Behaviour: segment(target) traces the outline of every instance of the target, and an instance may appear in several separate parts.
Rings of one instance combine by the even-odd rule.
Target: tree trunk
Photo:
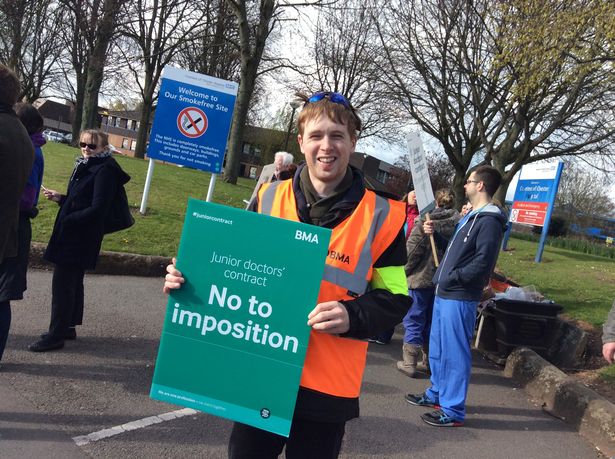
[[[81,124],[83,112],[83,108],[85,91],[85,75],[83,72],[81,75],[77,75],[77,85],[75,99],[75,104],[73,108],[74,112],[74,117],[72,125],[73,144],[77,144],[81,130]]]
[[[11,32],[12,43],[10,45],[10,50],[6,64],[6,66],[13,70],[21,80],[22,76],[20,66],[22,54],[23,42],[23,24],[26,2],[20,1],[22,2],[2,2],[2,9],[7,20],[7,24],[4,24]]]
[[[453,183],[452,187],[455,198],[455,208],[460,210],[463,205],[467,202],[467,198],[465,195],[465,187],[464,189],[465,181],[465,172],[462,170],[457,170],[453,179]]]
[[[215,32],[211,47],[211,54],[210,59],[203,60],[208,64],[208,66],[205,73],[212,76],[221,77],[219,74],[219,69],[222,68],[219,61],[220,61],[221,51],[224,47],[225,33],[225,23],[228,12],[227,11],[227,3],[221,1],[219,4],[219,9],[216,24]],[[204,45],[203,50],[205,51],[209,49]]]
[[[137,134],[137,140],[135,152],[135,158],[144,158],[146,151],[147,144],[149,137],[149,125],[151,117],[152,111],[152,97],[145,96],[143,100],[143,105],[141,113],[140,121],[140,125]]]
[[[502,182],[500,186],[496,192],[493,197],[493,200],[497,202],[496,203],[502,205],[500,206],[505,206],[505,200],[507,192],[508,187],[512,178],[513,177],[509,178],[503,178]]]
[[[87,65],[83,109],[83,113],[81,121],[81,129],[98,128],[98,97],[103,78],[103,72],[108,48],[113,36],[117,15],[122,2],[115,0],[104,0],[103,12],[96,35],[95,43]]]
[[[223,180],[228,183],[236,184],[240,166],[240,157],[242,152],[243,142],[243,134],[247,117],[251,97],[254,87],[255,78],[250,78],[242,73],[241,81],[235,106],[233,122],[230,131],[227,157]]]
[[[84,91],[83,106],[81,124],[81,131],[88,129],[95,129],[99,127],[98,116],[98,96],[103,77],[104,61],[104,56],[96,55],[91,56],[89,63]]]
[[[246,0],[239,2],[227,0],[239,23],[241,59],[240,86],[234,112],[234,120],[231,128],[226,165],[224,172],[224,181],[236,185],[240,164],[240,156],[242,151],[243,133],[250,102],[255,85],[258,69],[270,30],[272,17],[277,5],[275,0],[261,0],[259,22],[254,28],[254,42],[251,46],[250,29],[246,9]]]

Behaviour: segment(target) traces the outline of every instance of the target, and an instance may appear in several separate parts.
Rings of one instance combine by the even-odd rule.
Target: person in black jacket
[[[5,274],[12,272],[12,267],[16,264],[19,251],[19,235],[20,199],[26,186],[33,162],[34,154],[34,148],[26,130],[14,111],[13,106],[17,100],[20,92],[20,83],[16,74],[6,66],[0,64],[0,360],[1,360],[8,336],[11,320],[11,308],[10,301],[15,299],[12,279]]]
[[[436,262],[433,256],[429,238],[423,230],[423,225],[427,219],[423,216],[416,219],[406,244],[408,259],[405,268],[410,296],[413,298],[412,306],[404,318],[403,323],[405,330],[402,350],[403,360],[397,362],[397,369],[411,378],[416,377],[417,363],[418,359],[422,356],[422,363],[428,370],[428,362],[427,357],[435,290],[432,278],[436,270]],[[460,218],[459,212],[452,208],[454,201],[454,197],[448,189],[440,189],[435,192],[436,208],[429,215],[434,226],[434,240],[439,262]]]
[[[118,196],[120,188],[131,179],[113,158],[108,146],[108,136],[99,130],[86,130],[81,133],[79,144],[82,156],[77,158],[70,178],[66,196],[54,190],[43,190],[46,198],[60,205],[50,240],[44,255],[45,259],[55,264],[52,283],[52,299],[51,318],[48,332],[41,335],[41,339],[29,346],[31,352],[42,352],[63,348],[65,339],[76,339],[75,326],[82,323],[84,304],[83,278],[85,270],[95,268],[104,235],[105,220]]]

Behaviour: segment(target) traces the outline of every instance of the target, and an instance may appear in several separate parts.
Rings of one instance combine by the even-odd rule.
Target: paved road
[[[12,330],[0,375],[0,459],[37,457],[58,458],[181,458],[186,457],[225,458],[230,422],[200,413],[152,425],[79,446],[71,439],[141,419],[177,410],[182,408],[151,400],[148,395],[166,301],[160,290],[160,279],[87,275],[85,325],[80,327],[78,340],[67,344],[63,351],[35,354],[26,351],[27,346],[48,326],[51,276],[49,272],[35,271],[30,273],[27,300],[14,303]],[[348,424],[342,458],[537,458],[595,458],[601,456],[587,442],[564,423],[547,415],[529,401],[524,392],[503,376],[500,369],[476,355],[465,428],[436,428],[425,425],[418,417],[424,411],[409,405],[402,399],[405,392],[421,392],[428,380],[409,380],[393,368],[401,347],[399,332],[390,346],[371,345],[363,389],[362,417]],[[250,374],[236,374],[249,388]]]

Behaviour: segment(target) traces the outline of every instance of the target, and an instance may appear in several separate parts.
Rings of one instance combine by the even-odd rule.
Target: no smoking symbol
[[[198,138],[206,132],[208,125],[208,121],[204,112],[198,108],[194,107],[189,107],[180,111],[177,119],[177,123],[180,133],[189,138]]]

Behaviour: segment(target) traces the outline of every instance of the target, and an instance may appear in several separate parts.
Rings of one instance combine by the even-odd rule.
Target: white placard
[[[431,211],[435,208],[435,200],[433,190],[431,184],[426,158],[421,140],[418,132],[411,132],[408,137],[408,146],[412,178],[416,195],[418,209],[421,215]]]

